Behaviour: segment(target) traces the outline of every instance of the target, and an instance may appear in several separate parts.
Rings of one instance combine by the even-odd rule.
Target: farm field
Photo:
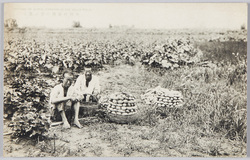
[[[44,29],[28,29],[25,33],[11,32],[5,32],[4,43],[4,90],[5,94],[4,101],[4,133],[13,132],[13,135],[4,135],[4,157],[72,157],[76,156],[85,157],[101,157],[105,156],[124,157],[215,157],[246,157],[246,147],[247,79],[246,64],[247,48],[246,31],[219,31],[165,30],[133,30],[77,29],[60,30]],[[130,93],[135,96],[138,109],[138,119],[134,123],[126,124],[111,123],[105,118],[98,116],[82,117],[80,122],[84,127],[80,129],[73,127],[68,130],[63,130],[61,126],[48,128],[49,120],[40,115],[46,112],[50,90],[54,86],[60,81],[59,76],[64,68],[71,68],[76,78],[81,72],[85,65],[90,65],[94,67],[94,74],[99,76],[102,97],[121,91]],[[155,113],[155,106],[144,102],[141,97],[146,90],[158,86],[181,92],[184,99],[183,106],[174,110],[170,110],[164,115]],[[23,121],[22,128],[18,128],[19,120],[26,116],[19,112],[29,106],[35,117],[40,117],[39,125],[30,128]],[[172,52],[183,56],[175,56]]]

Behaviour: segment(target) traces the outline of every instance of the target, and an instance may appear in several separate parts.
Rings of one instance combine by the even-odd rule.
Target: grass
[[[112,92],[116,91],[118,83],[122,83],[124,88],[128,91],[138,97],[147,89],[159,85],[170,89],[182,91],[185,101],[183,108],[173,112],[163,119],[153,113],[153,107],[141,103],[137,103],[141,113],[140,119],[136,124],[140,126],[144,126],[149,127],[148,131],[138,129],[138,133],[133,133],[129,135],[140,137],[136,141],[146,140],[151,141],[157,141],[158,147],[156,150],[162,150],[160,148],[177,149],[179,153],[177,155],[187,154],[187,150],[192,151],[194,155],[205,156],[203,155],[218,156],[227,156],[231,154],[224,150],[223,145],[227,142],[226,138],[237,141],[238,145],[244,148],[246,144],[246,90],[237,87],[241,85],[242,88],[246,84],[243,79],[230,86],[227,74],[230,73],[226,68],[218,68],[216,72],[211,69],[198,67],[167,71],[163,77],[153,72],[148,72],[139,67],[118,66],[110,69],[110,78],[118,74],[122,77],[128,76],[126,72],[129,72],[128,82],[123,79],[111,79],[115,83]],[[104,135],[110,143],[118,144],[121,143],[121,135],[127,138],[131,137],[118,131],[116,126],[110,135],[110,129],[99,131],[102,133],[108,132]],[[139,144],[132,143],[135,141],[132,137],[130,144],[127,139],[117,152],[124,152],[124,155],[132,155],[140,150]],[[151,151],[144,153],[152,156],[157,156],[156,152],[152,151],[155,148],[149,147]],[[175,156],[170,154],[166,154],[171,151],[166,151],[158,155]],[[204,139],[208,139],[209,143],[204,144]],[[217,72],[222,72],[223,76],[218,76]],[[130,89],[130,86],[134,86],[135,89]],[[119,73],[121,68],[123,68],[123,72]],[[148,147],[144,145],[144,149]],[[217,141],[215,144],[213,141]],[[126,146],[124,150],[124,145]]]
[[[238,61],[239,62],[236,57],[231,53],[233,53],[237,54],[238,53],[241,58],[246,60],[247,52],[247,42],[239,41],[230,41],[220,42],[216,41],[210,42],[204,42],[200,41],[202,42],[195,42],[194,45],[196,47],[202,50],[202,51],[204,55],[204,59],[207,59],[217,63],[224,64],[234,64],[238,65]]]

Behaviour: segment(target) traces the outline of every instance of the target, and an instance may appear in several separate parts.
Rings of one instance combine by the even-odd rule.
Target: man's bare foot
[[[64,130],[65,129],[69,129],[70,128],[70,124],[68,122],[64,122],[63,125]]]
[[[75,120],[74,123],[78,128],[82,128],[83,127],[78,120]]]

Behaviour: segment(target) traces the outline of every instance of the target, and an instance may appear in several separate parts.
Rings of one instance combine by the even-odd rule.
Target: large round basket
[[[138,119],[138,114],[126,115],[119,115],[111,113],[107,113],[107,116],[111,122],[119,123],[120,124],[124,124],[131,123]]]

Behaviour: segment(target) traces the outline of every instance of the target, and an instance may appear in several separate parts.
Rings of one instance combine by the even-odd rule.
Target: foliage
[[[178,68],[183,65],[186,65],[193,64],[200,61],[200,58],[202,55],[201,51],[198,50],[193,47],[190,43],[191,42],[187,40],[177,39],[179,40],[174,39],[174,40],[167,41],[167,42],[161,45],[156,45],[153,51],[150,51],[145,53],[143,58],[142,59],[143,64],[146,64],[151,66],[152,67],[159,67],[169,69]]]
[[[12,120],[10,124],[13,130],[13,136],[41,136],[47,131],[50,124],[50,116],[48,113],[47,103],[48,93],[42,89],[47,87],[45,82],[41,80],[33,79],[32,80],[26,79],[21,80],[17,78],[15,79],[17,80],[12,82],[12,93],[9,97],[6,97],[5,101],[7,101],[9,105],[5,105],[4,107],[7,114],[9,113],[8,117],[12,116]],[[13,111],[15,112],[10,112],[10,108]],[[11,108],[10,105],[14,105]]]
[[[34,39],[25,38],[19,39],[10,38],[5,41],[5,61],[6,63],[5,68],[9,71],[14,71],[18,72],[20,69],[24,69],[39,72],[54,72],[56,67],[60,72],[64,68],[69,68],[78,72],[79,72],[86,66],[90,66],[100,68],[105,64],[114,65],[116,62],[121,61],[126,64],[134,65],[138,61],[144,64],[154,67],[158,67],[166,69],[173,68],[178,68],[179,66],[191,64],[198,62],[202,53],[193,47],[188,40],[177,40],[175,39],[170,41],[156,42],[142,48],[139,46],[138,42],[131,42],[122,39],[116,42],[112,42],[108,41],[104,42],[89,41],[79,42],[71,42],[70,39],[59,42],[44,42]]]
[[[13,135],[14,137],[31,136],[29,137],[36,136],[41,136],[48,131],[50,124],[50,115],[46,115],[46,113],[44,110],[40,110],[39,113],[34,106],[33,108],[34,103],[33,105],[32,102],[27,102],[25,103],[18,107],[20,108],[13,114],[12,121],[9,126],[11,126],[12,127],[14,132]]]

